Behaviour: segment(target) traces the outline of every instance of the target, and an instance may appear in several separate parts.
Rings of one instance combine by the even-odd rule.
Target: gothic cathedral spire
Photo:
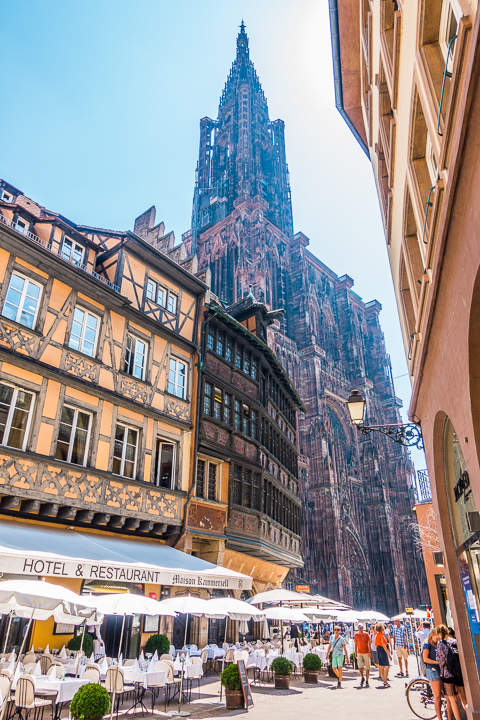
[[[200,121],[200,149],[196,175],[192,219],[192,229],[195,246],[199,235],[212,225],[226,217],[241,199],[262,198],[265,203],[265,216],[289,237],[293,234],[292,212],[288,170],[285,151],[284,124],[282,120],[270,121],[266,99],[252,62],[249,57],[249,45],[243,19],[237,39],[236,57],[229,74],[220,101],[217,121],[206,117]]]

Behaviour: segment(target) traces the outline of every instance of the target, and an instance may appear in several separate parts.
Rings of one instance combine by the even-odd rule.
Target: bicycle
[[[434,720],[436,716],[433,693],[427,678],[422,675],[411,680],[406,687],[406,691],[407,702],[412,712],[422,720]],[[442,717],[447,717],[447,705],[445,697],[441,697],[441,711]]]

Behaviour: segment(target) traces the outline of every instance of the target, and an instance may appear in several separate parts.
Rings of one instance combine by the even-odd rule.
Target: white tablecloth
[[[123,667],[125,684],[139,683],[143,685],[143,688],[163,686],[167,684],[167,673],[162,671],[135,671],[134,669],[124,668]]]
[[[199,663],[193,664],[189,662],[185,662],[184,667],[184,677],[189,678],[198,678],[203,676],[203,666]],[[176,674],[181,673],[182,667],[182,663],[178,655],[174,663],[174,670]]]
[[[37,676],[35,680],[36,691],[43,691],[56,692],[57,694],[55,702],[58,704],[71,701],[79,688],[83,685],[88,684],[91,680],[84,680],[77,678],[51,679],[46,676]],[[12,689],[15,689],[16,683],[12,685]]]
[[[224,653],[224,652],[220,647],[212,648],[211,647],[206,649],[208,649],[208,659],[212,659],[215,660],[215,659],[223,657]]]
[[[304,654],[300,652],[294,652],[290,650],[284,653],[285,658],[289,660],[298,668],[302,665]]]

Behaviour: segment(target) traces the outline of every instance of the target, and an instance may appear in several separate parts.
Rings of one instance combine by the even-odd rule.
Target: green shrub
[[[110,698],[108,693],[105,688],[98,684],[88,684],[80,687],[72,700],[70,707],[70,716],[76,720],[99,720],[105,716],[109,711],[110,707]]]
[[[303,667],[304,671],[309,672],[315,672],[320,670],[322,666],[322,660],[317,654],[313,653],[309,653],[304,656],[303,662]]]
[[[276,657],[271,664],[270,668],[276,675],[281,676],[290,676],[293,671],[293,663],[287,659],[283,657]]]
[[[82,634],[74,635],[68,642],[66,646],[68,650],[75,651],[79,651],[82,641]],[[92,654],[93,650],[93,640],[89,634],[85,633],[83,640],[83,644],[82,649],[85,655],[88,657]]]
[[[154,654],[156,650],[158,655],[159,659],[163,654],[168,654],[170,647],[170,643],[167,636],[163,634],[154,634],[149,637],[146,643],[145,652]]]
[[[230,664],[224,668],[224,669],[221,673],[221,683],[227,690],[232,691],[238,691],[242,689],[241,679],[237,664]]]

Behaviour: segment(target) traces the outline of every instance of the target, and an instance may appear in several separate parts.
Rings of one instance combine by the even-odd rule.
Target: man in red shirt
[[[359,623],[358,626],[358,630],[354,637],[355,647],[355,653],[359,670],[361,675],[361,682],[360,687],[363,687],[365,681],[365,688],[369,687],[370,664],[371,654],[371,640],[369,634],[365,632],[363,624]],[[365,679],[364,676],[364,669],[365,671]]]

